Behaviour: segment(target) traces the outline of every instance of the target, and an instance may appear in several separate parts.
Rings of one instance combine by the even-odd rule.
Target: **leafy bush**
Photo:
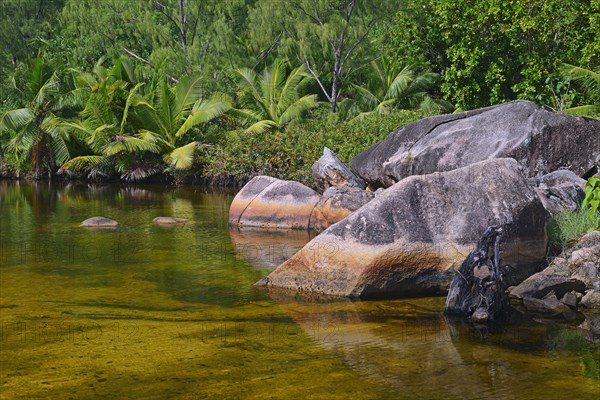
[[[592,176],[594,177],[589,178],[586,184],[585,191],[586,195],[584,200],[582,204],[582,209],[589,209],[588,211],[591,213],[597,213],[600,203],[600,177]]]
[[[312,118],[291,122],[284,131],[279,132],[275,131],[249,134],[240,129],[227,132],[216,146],[204,152],[202,156],[203,173],[212,183],[242,183],[258,175],[267,175],[282,179],[296,180],[311,186],[313,182],[310,170],[313,163],[321,156],[324,147],[330,147],[344,162],[349,162],[351,158],[368,147],[381,140],[391,132],[399,127],[422,118],[422,114],[411,111],[396,111],[383,116],[373,114],[362,119],[339,123],[333,115],[324,116],[319,109],[312,113]]]

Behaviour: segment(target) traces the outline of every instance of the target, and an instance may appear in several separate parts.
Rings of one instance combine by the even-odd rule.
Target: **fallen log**
[[[474,249],[463,262],[457,271],[451,283],[446,302],[445,310],[447,314],[465,316],[476,322],[482,322],[505,319],[508,315],[509,305],[500,267],[500,244],[502,228],[491,226],[486,229]]]

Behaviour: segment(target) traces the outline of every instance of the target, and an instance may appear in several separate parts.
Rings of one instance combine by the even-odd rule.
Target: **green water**
[[[68,185],[0,182],[0,399],[57,399],[120,398],[145,399],[264,399],[468,399],[491,398],[516,399],[594,399],[600,392],[600,348],[582,339],[575,326],[549,321],[516,321],[499,330],[484,331],[446,320],[442,313],[444,298],[359,302],[313,302],[276,292],[268,293],[255,289],[252,283],[267,275],[270,269],[310,239],[304,232],[240,232],[227,229],[227,213],[233,192],[189,188]],[[119,230],[90,230],[77,225],[90,216],[106,216],[121,222]],[[151,223],[155,216],[174,216],[191,219],[186,225],[164,228]]]

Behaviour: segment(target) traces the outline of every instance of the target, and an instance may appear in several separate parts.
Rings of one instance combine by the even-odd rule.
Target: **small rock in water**
[[[153,222],[159,224],[176,224],[185,223],[189,221],[189,220],[184,218],[170,217],[158,217],[154,218]]]
[[[489,319],[489,314],[485,308],[481,307],[478,307],[472,315],[471,318],[473,322],[487,322]]]
[[[566,305],[574,309],[577,305],[577,297],[574,291],[570,291],[572,292],[568,292],[562,297],[561,302]]]
[[[119,223],[111,219],[103,217],[92,217],[87,219],[80,224],[81,227],[106,228],[115,228],[119,227]]]
[[[555,295],[546,296],[544,299],[538,299],[531,297],[527,297],[523,298],[523,304],[527,311],[540,314],[544,314],[552,316],[570,312],[570,308],[564,304],[559,301]]]

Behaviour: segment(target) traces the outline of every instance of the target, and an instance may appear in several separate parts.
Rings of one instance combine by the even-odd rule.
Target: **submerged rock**
[[[409,176],[428,174],[438,171],[448,171],[488,159],[508,157],[516,159],[529,177],[540,176],[565,167],[571,169],[578,177],[592,172],[600,159],[600,147],[598,140],[600,133],[600,121],[550,112],[528,101],[514,101],[505,104],[459,113],[429,117],[404,126],[389,134],[385,139],[359,154],[350,163],[352,168],[373,187],[388,187]]]
[[[317,188],[323,193],[328,187],[354,187],[360,189],[365,189],[366,185],[364,181],[353,173],[350,168],[343,163],[336,154],[332,152],[329,148],[325,147],[323,152],[323,156],[317,161],[313,165],[311,169]]]
[[[189,222],[189,220],[184,218],[170,217],[157,217],[153,219],[153,223],[169,225],[176,224],[180,224]]]
[[[80,224],[81,227],[102,228],[115,228],[119,227],[119,223],[111,219],[103,217],[92,217],[87,219]]]
[[[438,294],[446,292],[455,270],[467,256],[489,224],[502,227],[505,233],[502,249],[504,261],[512,266],[512,278],[522,280],[544,260],[546,248],[545,224],[547,213],[520,170],[517,161],[510,159],[495,159],[447,172],[407,178],[393,186],[348,217],[330,227],[306,245],[303,249],[269,275],[261,285],[283,287],[301,291],[312,291],[332,295],[356,297],[405,296],[420,294]]]

